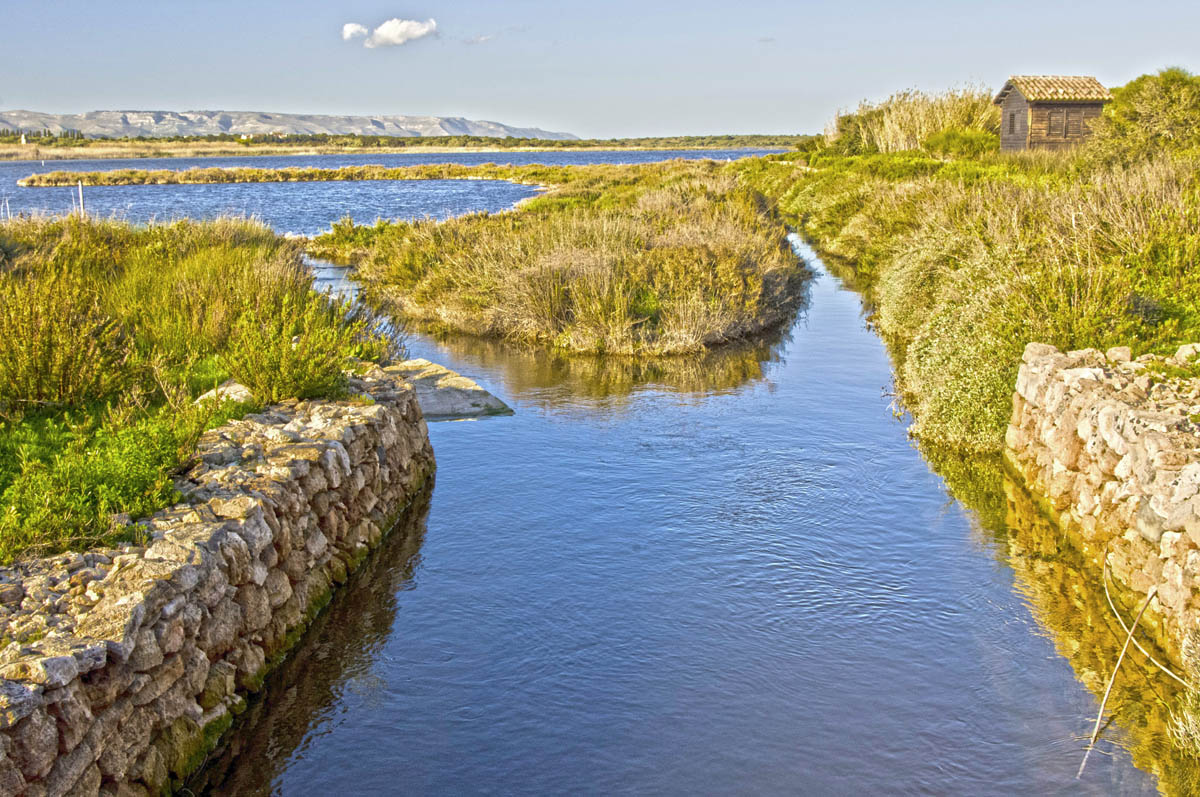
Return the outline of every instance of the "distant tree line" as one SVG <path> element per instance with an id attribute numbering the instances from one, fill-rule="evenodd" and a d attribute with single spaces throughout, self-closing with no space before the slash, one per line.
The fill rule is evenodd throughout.
<path id="1" fill-rule="evenodd" d="M 88 140 L 79 129 L 68 129 L 56 132 L 49 129 L 18 129 L 0 130 L 0 143 L 20 143 L 23 135 L 30 142 L 35 142 L 41 145 L 53 146 L 57 144 L 78 145 Z"/>

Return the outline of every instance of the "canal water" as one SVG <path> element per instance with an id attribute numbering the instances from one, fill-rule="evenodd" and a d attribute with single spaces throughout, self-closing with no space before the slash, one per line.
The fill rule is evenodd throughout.
<path id="1" fill-rule="evenodd" d="M 235 743 L 193 783 L 195 791 L 234 794 L 1156 794 L 1160 732 L 1149 743 L 1126 729 L 1143 730 L 1163 716 L 1150 710 L 1158 685 L 1135 676 L 1118 690 L 1119 721 L 1108 729 L 1081 782 L 1074 779 L 1102 686 L 1117 647 L 1052 531 L 1019 518 L 1020 494 L 990 485 L 991 508 L 984 516 L 956 501 L 909 439 L 887 392 L 891 381 L 888 353 L 866 325 L 859 296 L 845 289 L 800 241 L 793 242 L 814 273 L 807 308 L 778 338 L 704 357 L 645 364 L 521 351 L 494 342 L 409 335 L 411 356 L 427 357 L 476 379 L 515 408 L 515 415 L 478 421 L 430 425 L 439 467 L 429 506 L 403 528 L 320 620 L 292 662 L 273 677 L 264 698 L 254 701 Z M 314 233 L 348 211 L 362 220 L 371 214 L 434 215 L 499 209 L 528 194 L 529 188 L 479 182 L 227 186 L 262 204 L 255 211 L 278 229 Z M 130 215 L 205 215 L 196 186 L 164 187 L 161 212 Z M 114 202 L 138 203 L 145 188 L 123 188 Z M 345 277 L 336 270 L 322 270 L 318 284 L 332 285 Z M 315 203 L 329 211 L 319 225 L 306 216 Z M 361 217 L 357 198 L 379 202 Z"/>

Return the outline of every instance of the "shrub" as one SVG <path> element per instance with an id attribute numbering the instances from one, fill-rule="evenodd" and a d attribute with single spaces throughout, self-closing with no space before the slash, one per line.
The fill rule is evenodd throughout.
<path id="1" fill-rule="evenodd" d="M 348 318 L 349 308 L 320 295 L 310 294 L 299 298 L 284 296 L 278 306 L 265 308 L 248 301 L 234 326 L 224 358 L 232 377 L 249 388 L 264 403 L 273 403 L 288 398 L 304 398 L 339 395 L 344 391 L 347 357 L 364 330 L 363 325 Z"/>
<path id="2" fill-rule="evenodd" d="M 1179 68 L 1169 68 L 1152 75 L 1144 75 L 1113 91 L 1114 100 L 1106 106 L 1103 116 L 1094 123 L 1092 136 L 1087 145 L 1087 155 L 1097 162 L 1128 164 L 1167 152 L 1174 152 L 1200 149 L 1200 77 Z"/>
<path id="3" fill-rule="evenodd" d="M 984 130 L 965 130 L 945 129 L 926 139 L 923 145 L 924 150 L 936 156 L 950 158 L 978 158 L 986 153 L 999 151 L 1000 142 L 998 134 Z"/>
<path id="4" fill-rule="evenodd" d="M 836 115 L 826 129 L 826 144 L 839 154 L 891 153 L 919 150 L 928 139 L 941 131 L 982 132 L 998 134 L 1000 121 L 999 110 L 992 104 L 992 92 L 985 87 L 968 87 L 931 93 L 911 89 L 895 93 L 879 103 L 862 102 L 854 113 Z"/>
<path id="5" fill-rule="evenodd" d="M 99 295 L 82 275 L 54 269 L 51 273 L 36 276 L 0 275 L 0 408 L 49 403 L 75 405 L 108 396 L 129 382 L 133 375 L 130 340 L 117 320 L 102 309 Z"/>

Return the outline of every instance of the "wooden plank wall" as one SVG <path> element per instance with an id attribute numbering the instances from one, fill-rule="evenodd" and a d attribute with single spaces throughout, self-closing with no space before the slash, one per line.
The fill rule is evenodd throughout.
<path id="1" fill-rule="evenodd" d="M 1031 104 L 1028 146 L 1032 149 L 1063 149 L 1075 146 L 1085 140 L 1090 133 L 1089 123 L 1100 116 L 1103 104 L 1099 102 L 1093 103 L 1074 102 L 1070 103 L 1039 103 Z"/>

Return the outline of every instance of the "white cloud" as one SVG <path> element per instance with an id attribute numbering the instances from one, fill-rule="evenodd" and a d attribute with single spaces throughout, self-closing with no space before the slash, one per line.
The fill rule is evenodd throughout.
<path id="1" fill-rule="evenodd" d="M 345 23 L 342 29 L 342 39 L 348 41 L 360 36 L 367 36 L 368 30 L 366 27 L 357 23 Z"/>
<path id="2" fill-rule="evenodd" d="M 402 45 L 410 41 L 427 36 L 435 32 L 437 28 L 437 22 L 431 18 L 424 22 L 393 18 L 376 27 L 364 43 L 365 47 L 371 48 Z"/>
<path id="3" fill-rule="evenodd" d="M 475 45 L 484 43 L 495 38 L 496 34 L 481 34 L 463 40 L 464 43 L 470 45 Z"/>

